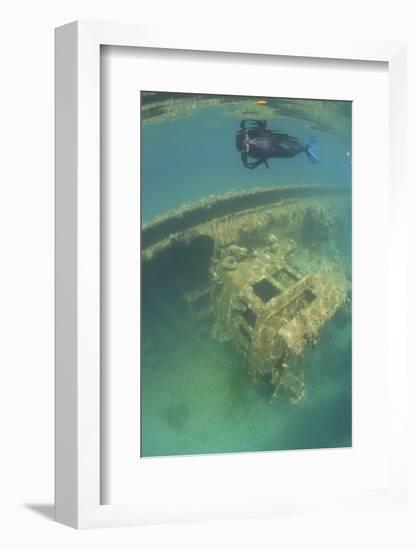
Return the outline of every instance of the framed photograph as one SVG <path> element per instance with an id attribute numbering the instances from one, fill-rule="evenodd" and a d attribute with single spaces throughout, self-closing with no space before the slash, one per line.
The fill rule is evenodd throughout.
<path id="1" fill-rule="evenodd" d="M 76 528 L 261 516 L 327 510 L 401 506 L 406 499 L 405 410 L 406 378 L 406 286 L 406 231 L 404 182 L 405 44 L 387 41 L 294 43 L 236 31 L 213 34 L 202 28 L 179 33 L 174 30 L 121 24 L 76 22 L 56 29 L 56 520 Z"/>

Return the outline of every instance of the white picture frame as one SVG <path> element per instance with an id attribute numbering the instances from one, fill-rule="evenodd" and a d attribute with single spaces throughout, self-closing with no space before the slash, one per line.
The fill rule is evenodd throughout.
<path id="1" fill-rule="evenodd" d="M 175 504 L 168 503 L 163 514 L 158 504 L 150 502 L 146 509 L 132 504 L 101 504 L 101 480 L 100 469 L 102 448 L 100 444 L 101 423 L 100 378 L 100 268 L 100 47 L 104 45 L 236 53 L 342 60 L 380 61 L 388 63 L 389 77 L 390 169 L 391 227 L 392 243 L 406 243 L 404 152 L 405 148 L 405 45 L 400 42 L 376 41 L 349 42 L 305 41 L 290 42 L 267 35 L 251 36 L 238 30 L 219 31 L 213 36 L 211 29 L 197 28 L 180 33 L 176 29 L 107 23 L 76 22 L 56 29 L 56 414 L 56 492 L 55 501 L 57 521 L 78 528 L 130 525 L 163 521 L 236 517 L 249 515 L 247 507 L 213 506 L 208 503 L 192 515 L 176 509 Z M 370 507 L 378 505 L 391 506 L 404 502 L 406 488 L 404 439 L 405 406 L 401 398 L 392 404 L 393 421 L 397 424 L 396 451 L 390 456 L 392 474 L 385 489 L 364 491 L 357 494 L 288 494 L 285 500 L 262 502 L 255 515 L 313 511 L 318 509 Z M 405 332 L 402 340 L 397 343 L 397 363 L 395 390 L 402 397 L 405 393 L 407 363 Z M 406 251 L 405 246 L 396 249 L 393 276 L 405 281 Z M 405 324 L 405 297 L 401 295 L 396 301 L 389 304 L 391 315 Z M 389 252 L 393 260 L 393 245 Z"/>

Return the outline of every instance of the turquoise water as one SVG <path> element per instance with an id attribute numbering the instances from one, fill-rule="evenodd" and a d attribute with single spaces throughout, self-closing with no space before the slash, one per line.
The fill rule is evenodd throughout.
<path id="1" fill-rule="evenodd" d="M 235 146 L 235 135 L 241 119 L 228 116 L 229 107 L 223 106 L 201 108 L 187 116 L 153 124 L 143 125 L 142 133 L 142 222 L 148 222 L 155 216 L 180 205 L 211 195 L 239 189 L 249 190 L 254 187 L 266 187 L 284 184 L 314 183 L 343 186 L 349 189 L 351 182 L 351 162 L 350 158 L 351 146 L 351 133 L 333 135 L 311 129 L 301 120 L 284 117 L 277 119 L 268 119 L 268 127 L 297 137 L 306 144 L 312 134 L 317 140 L 317 154 L 321 163 L 313 166 L 303 155 L 290 159 L 271 159 L 269 171 L 264 165 L 252 170 L 244 169 Z"/>
<path id="2" fill-rule="evenodd" d="M 351 317 L 339 313 L 321 330 L 316 348 L 306 348 L 302 361 L 305 369 L 306 397 L 300 405 L 293 405 L 283 397 L 271 400 L 271 386 L 266 383 L 252 384 L 248 376 L 245 362 L 229 343 L 217 342 L 206 330 L 190 317 L 181 297 L 182 290 L 174 262 L 159 273 L 142 273 L 141 456 L 154 456 L 340 447 L 352 446 L 351 344 Z M 285 185 L 314 184 L 337 186 L 345 190 L 338 206 L 344 217 L 333 233 L 331 241 L 312 257 L 312 261 L 320 261 L 328 255 L 338 260 L 350 278 L 351 254 L 350 201 L 351 197 L 351 150 L 350 117 L 346 119 L 346 132 L 317 131 L 311 128 L 311 121 L 288 117 L 268 118 L 268 128 L 288 133 L 307 143 L 314 134 L 320 164 L 314 166 L 303 154 L 293 159 L 270 159 L 270 170 L 261 165 L 255 170 L 245 169 L 235 148 L 235 134 L 242 117 L 233 115 L 230 104 L 200 107 L 166 120 L 148 122 L 142 126 L 141 181 L 143 223 L 182 204 L 224 192 Z"/>

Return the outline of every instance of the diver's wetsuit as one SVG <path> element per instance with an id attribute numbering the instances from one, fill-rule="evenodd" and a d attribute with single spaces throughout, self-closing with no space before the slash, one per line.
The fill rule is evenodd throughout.
<path id="1" fill-rule="evenodd" d="M 298 139 L 287 134 L 280 133 L 273 130 L 267 130 L 267 121 L 249 120 L 242 120 L 236 136 L 236 146 L 238 151 L 241 152 L 241 159 L 243 164 L 246 168 L 253 169 L 263 163 L 269 168 L 267 160 L 270 158 L 292 158 L 301 153 L 306 153 L 311 162 L 318 163 L 317 157 L 312 153 L 309 145 L 303 145 Z M 256 159 L 254 162 L 249 162 L 248 157 Z"/>

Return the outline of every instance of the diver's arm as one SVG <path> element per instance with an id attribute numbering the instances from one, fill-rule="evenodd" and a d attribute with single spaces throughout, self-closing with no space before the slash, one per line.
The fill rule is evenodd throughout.
<path id="1" fill-rule="evenodd" d="M 249 169 L 253 169 L 260 165 L 263 161 L 263 159 L 260 159 L 255 162 L 248 162 L 248 155 L 246 152 L 242 152 L 241 155 L 241 159 L 243 166 Z"/>
<path id="2" fill-rule="evenodd" d="M 245 166 L 250 169 L 254 169 L 258 167 L 260 165 L 264 163 L 267 167 L 268 169 L 269 167 L 266 158 L 262 157 L 255 162 L 249 162 L 251 163 L 246 162 Z"/>

